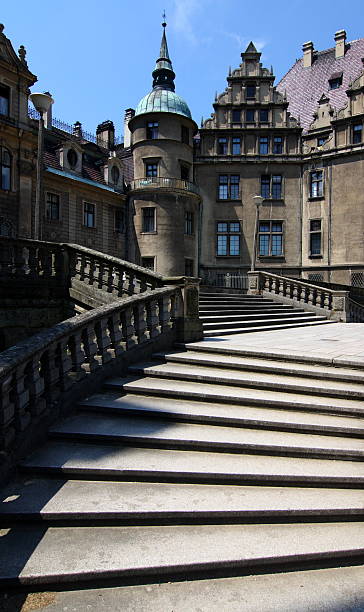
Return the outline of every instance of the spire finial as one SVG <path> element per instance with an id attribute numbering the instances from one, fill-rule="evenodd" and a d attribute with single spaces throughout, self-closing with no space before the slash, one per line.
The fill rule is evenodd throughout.
<path id="1" fill-rule="evenodd" d="M 162 24 L 163 28 L 165 28 L 167 24 L 166 21 L 166 17 L 165 8 L 162 15 L 163 20 Z"/>
<path id="2" fill-rule="evenodd" d="M 169 55 L 165 29 L 167 24 L 165 20 L 166 16 L 164 10 L 163 15 L 163 31 L 160 49 L 159 57 L 157 60 L 155 68 L 152 74 L 153 78 L 153 88 L 157 87 L 163 89 L 174 91 L 175 89 L 174 81 L 175 75 Z"/>

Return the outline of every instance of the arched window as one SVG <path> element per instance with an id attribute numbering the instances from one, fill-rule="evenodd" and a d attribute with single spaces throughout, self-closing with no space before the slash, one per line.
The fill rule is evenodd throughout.
<path id="1" fill-rule="evenodd" d="M 11 222 L 1 217 L 0 218 L 0 236 L 5 237 L 9 237 L 9 238 L 13 237 L 13 227 Z"/>
<path id="2" fill-rule="evenodd" d="M 4 147 L 0 147 L 0 155 L 1 177 L 1 181 L 0 185 L 3 190 L 11 190 L 11 155 L 9 151 Z"/>

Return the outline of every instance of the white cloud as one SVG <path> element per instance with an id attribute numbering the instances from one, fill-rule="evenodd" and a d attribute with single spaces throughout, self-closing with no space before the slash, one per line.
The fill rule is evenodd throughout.
<path id="1" fill-rule="evenodd" d="M 192 44 L 196 44 L 198 40 L 194 30 L 193 17 L 201 10 L 202 6 L 201 0 L 174 0 L 174 12 L 172 16 L 172 27 L 178 32 L 184 35 Z"/>
<path id="2" fill-rule="evenodd" d="M 266 40 L 260 39 L 251 39 L 243 36 L 235 32 L 222 31 L 222 34 L 233 40 L 236 44 L 236 45 L 241 51 L 245 51 L 246 48 L 250 42 L 252 40 L 254 44 L 259 52 L 263 50 L 263 49 L 267 44 Z"/>

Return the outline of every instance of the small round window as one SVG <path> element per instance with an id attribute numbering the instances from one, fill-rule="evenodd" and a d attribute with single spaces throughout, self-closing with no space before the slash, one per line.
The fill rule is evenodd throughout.
<path id="1" fill-rule="evenodd" d="M 70 149 L 67 154 L 67 159 L 70 166 L 72 168 L 76 167 L 78 159 L 78 157 L 76 152 L 74 149 Z"/>
<path id="2" fill-rule="evenodd" d="M 118 167 L 114 165 L 113 167 L 112 165 L 111 174 L 112 182 L 115 184 L 117 184 L 119 180 L 120 174 Z"/>

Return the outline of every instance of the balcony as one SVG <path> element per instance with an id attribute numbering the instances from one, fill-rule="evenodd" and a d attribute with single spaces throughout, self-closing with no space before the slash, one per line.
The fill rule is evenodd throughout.
<path id="1" fill-rule="evenodd" d="M 131 191 L 140 190 L 161 189 L 182 191 L 186 191 L 194 194 L 199 196 L 199 191 L 197 185 L 191 182 L 186 180 L 166 177 L 146 177 L 144 178 L 136 179 L 131 182 Z"/>

